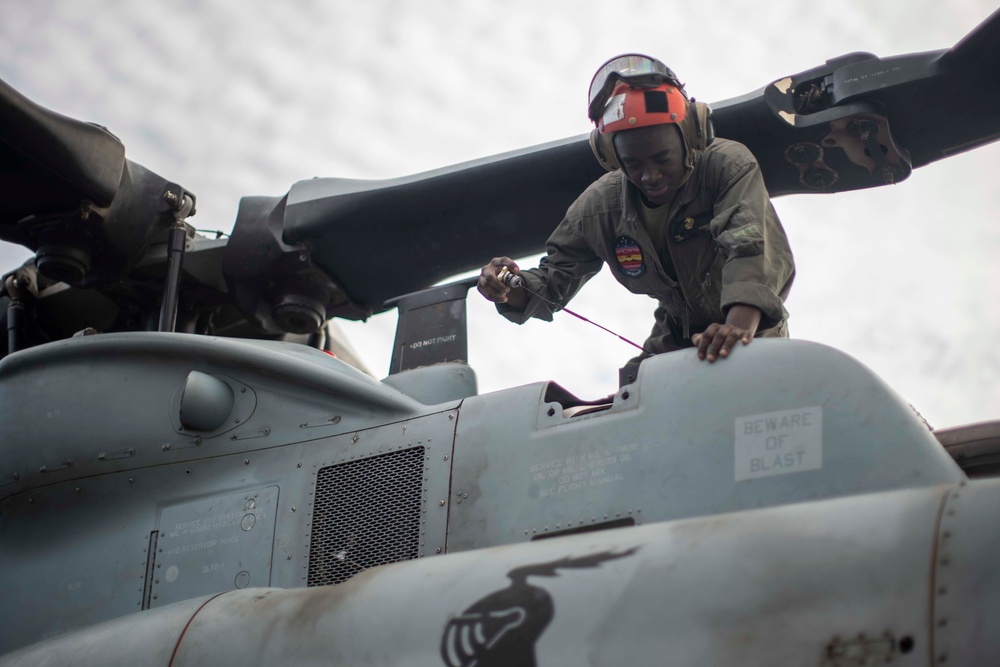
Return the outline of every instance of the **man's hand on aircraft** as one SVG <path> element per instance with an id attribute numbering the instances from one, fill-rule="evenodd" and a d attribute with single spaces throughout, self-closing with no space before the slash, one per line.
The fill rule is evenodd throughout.
<path id="1" fill-rule="evenodd" d="M 751 342 L 759 324 L 761 316 L 760 310 L 755 307 L 743 304 L 735 304 L 729 310 L 725 324 L 713 323 L 702 333 L 693 335 L 692 342 L 697 346 L 698 359 L 713 362 L 717 359 L 728 357 L 738 340 L 747 345 Z"/>
<path id="2" fill-rule="evenodd" d="M 498 276 L 504 268 L 514 274 L 519 274 L 519 269 L 516 263 L 508 257 L 498 257 L 493 259 L 482 268 L 477 284 L 477 289 L 487 300 L 497 303 L 506 303 L 517 309 L 523 309 L 527 304 L 528 298 L 523 288 L 512 288 L 502 282 Z"/>

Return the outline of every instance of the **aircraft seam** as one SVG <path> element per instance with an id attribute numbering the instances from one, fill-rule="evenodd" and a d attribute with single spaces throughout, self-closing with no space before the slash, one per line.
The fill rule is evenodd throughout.
<path id="1" fill-rule="evenodd" d="M 940 545 L 942 523 L 947 502 L 953 486 L 949 485 L 944 487 L 935 522 L 934 537 L 932 544 L 929 599 L 928 635 L 929 641 L 929 659 L 931 665 L 935 663 L 935 633 L 937 577 L 937 562 Z"/>

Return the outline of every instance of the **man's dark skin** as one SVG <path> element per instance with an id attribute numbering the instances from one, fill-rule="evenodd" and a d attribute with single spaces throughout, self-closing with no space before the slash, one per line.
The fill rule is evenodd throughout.
<path id="1" fill-rule="evenodd" d="M 680 187 L 684 173 L 684 147 L 679 128 L 671 124 L 662 124 L 620 132 L 614 136 L 614 143 L 620 164 L 629 181 L 639 189 L 648 202 L 654 205 L 669 205 Z M 711 362 L 728 356 L 738 341 L 746 345 L 752 341 L 761 320 L 761 311 L 752 305 L 735 304 L 730 307 L 724 324 L 712 323 L 704 332 L 693 335 L 692 342 L 696 345 L 698 358 Z M 507 303 L 522 311 L 528 302 L 528 296 L 523 288 L 512 289 L 499 280 L 497 276 L 503 266 L 515 274 L 520 270 L 509 257 L 498 257 L 482 268 L 477 287 L 481 294 L 490 301 Z"/>

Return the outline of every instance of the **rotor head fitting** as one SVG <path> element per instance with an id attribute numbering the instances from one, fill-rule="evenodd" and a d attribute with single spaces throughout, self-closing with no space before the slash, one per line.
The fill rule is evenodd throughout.
<path id="1" fill-rule="evenodd" d="M 281 329 L 289 333 L 302 334 L 308 334 L 316 332 L 323 324 L 326 318 L 326 310 L 324 305 L 321 301 L 302 294 L 287 293 L 282 295 L 272 310 L 272 318 Z"/>
<path id="2" fill-rule="evenodd" d="M 89 247 L 82 245 L 73 245 L 62 243 L 52 243 L 39 246 L 36 252 L 36 265 L 40 273 L 51 280 L 71 284 L 81 281 L 88 273 L 92 264 L 92 255 Z"/>

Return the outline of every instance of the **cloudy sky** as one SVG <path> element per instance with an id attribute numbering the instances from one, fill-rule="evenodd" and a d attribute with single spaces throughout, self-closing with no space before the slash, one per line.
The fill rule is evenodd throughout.
<path id="1" fill-rule="evenodd" d="M 801 3 L 712 0 L 693 2 L 510 0 L 337 1 L 185 0 L 130 2 L 108 0 L 0 0 L 0 77 L 33 100 L 69 116 L 103 124 L 123 140 L 129 158 L 197 193 L 199 213 L 192 221 L 199 229 L 230 231 L 241 195 L 283 195 L 295 181 L 323 175 L 376 180 L 406 175 L 587 132 L 586 89 L 595 68 L 613 54 L 630 51 L 646 52 L 668 62 L 698 99 L 720 102 L 855 50 L 883 56 L 948 48 L 997 8 L 987 0 Z M 775 203 L 797 255 L 798 275 L 788 306 L 792 336 L 836 347 L 860 360 L 891 384 L 937 427 L 1000 417 L 1000 349 L 992 337 L 1000 332 L 999 191 L 994 182 L 999 144 L 920 169 L 902 184 L 864 192 L 779 198 Z M 586 399 L 606 395 L 616 388 L 618 366 L 631 356 L 630 346 L 567 315 L 517 328 L 496 315 L 475 293 L 470 300 L 471 357 L 483 392 L 552 378 Z M 626 294 L 606 271 L 588 285 L 570 307 L 634 340 L 642 341 L 651 325 L 652 300 Z M 375 374 L 386 374 L 396 315 L 390 313 L 344 327 Z M 25 249 L 0 244 L 0 262 L 9 267 L 26 257 Z"/>

